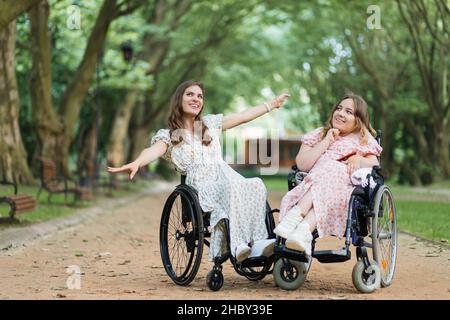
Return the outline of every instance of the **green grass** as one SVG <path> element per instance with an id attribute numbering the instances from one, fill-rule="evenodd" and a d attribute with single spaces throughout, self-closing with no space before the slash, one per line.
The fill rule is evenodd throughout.
<path id="1" fill-rule="evenodd" d="M 404 231 L 430 240 L 439 241 L 443 239 L 450 240 L 450 181 L 443 181 L 426 187 L 418 189 L 407 186 L 391 185 L 387 182 L 391 189 L 394 196 L 395 204 L 398 217 L 398 227 L 400 231 Z M 239 172 L 247 177 L 254 177 L 258 176 L 262 178 L 269 192 L 287 192 L 287 175 L 262 176 L 250 171 Z M 434 189 L 448 189 L 448 194 L 439 193 Z"/>
<path id="2" fill-rule="evenodd" d="M 439 241 L 443 239 L 450 240 L 450 202 L 427 202 L 421 201 L 395 200 L 395 204 L 399 229 L 431 240 Z"/>

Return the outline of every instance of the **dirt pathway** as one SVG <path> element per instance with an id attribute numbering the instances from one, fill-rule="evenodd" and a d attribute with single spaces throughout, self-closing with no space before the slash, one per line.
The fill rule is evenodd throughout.
<path id="1" fill-rule="evenodd" d="M 351 283 L 351 271 L 355 263 L 355 258 L 348 262 L 337 264 L 321 264 L 314 261 L 306 283 L 298 290 L 287 292 L 276 287 L 271 275 L 258 282 L 251 282 L 236 274 L 229 262 L 224 265 L 225 284 L 219 292 L 211 292 L 204 281 L 213 264 L 206 260 L 207 248 L 197 277 L 188 287 L 181 287 L 172 283 L 162 266 L 159 250 L 159 224 L 162 207 L 170 191 L 165 191 L 159 194 L 150 194 L 136 198 L 133 202 L 115 209 L 104 209 L 101 214 L 89 216 L 77 224 L 36 239 L 26 245 L 17 249 L 1 250 L 0 255 L 0 268 L 1 272 L 0 299 L 337 299 L 450 299 L 450 250 L 438 245 L 422 241 L 405 234 L 399 235 L 399 251 L 396 274 L 392 286 L 368 295 L 358 293 Z M 70 267 L 81 272 L 80 289 L 68 289 L 67 283 L 69 275 L 66 271 Z M 331 238 L 319 241 L 319 248 L 340 248 L 344 242 Z M 278 207 L 282 193 L 272 193 L 270 200 L 271 205 Z M 68 282 L 76 288 L 77 282 Z"/>

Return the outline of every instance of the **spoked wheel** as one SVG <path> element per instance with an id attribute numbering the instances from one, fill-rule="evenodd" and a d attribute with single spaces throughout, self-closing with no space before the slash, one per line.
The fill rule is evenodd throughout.
<path id="1" fill-rule="evenodd" d="M 389 286 L 392 282 L 395 270 L 397 254 L 397 230 L 396 215 L 392 193 L 387 186 L 382 185 L 375 196 L 374 205 L 374 216 L 372 220 L 371 232 L 373 251 L 373 258 L 378 264 L 381 270 L 381 285 L 385 287 Z"/>
<path id="2" fill-rule="evenodd" d="M 273 275 L 276 285 L 285 290 L 294 290 L 298 288 L 303 284 L 306 279 L 308 269 L 308 265 L 304 263 L 299 261 L 291 260 L 285 258 L 281 258 L 276 261 L 273 270 Z"/>
<path id="3" fill-rule="evenodd" d="M 160 231 L 160 251 L 163 264 L 166 271 L 170 278 L 178 285 L 187 285 L 194 279 L 197 273 L 201 262 L 204 238 L 202 212 L 198 202 L 196 193 L 193 189 L 186 185 L 180 185 L 170 195 L 165 204 L 161 220 Z"/>
<path id="4" fill-rule="evenodd" d="M 376 262 L 371 262 L 369 266 L 366 268 L 363 261 L 359 260 L 353 269 L 352 274 L 352 280 L 354 285 L 357 290 L 363 293 L 373 293 L 376 289 L 380 287 L 381 273 L 379 266 Z"/>

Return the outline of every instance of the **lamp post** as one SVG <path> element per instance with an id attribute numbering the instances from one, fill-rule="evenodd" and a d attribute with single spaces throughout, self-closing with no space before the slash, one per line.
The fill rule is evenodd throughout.
<path id="1" fill-rule="evenodd" d="M 130 40 L 123 42 L 121 46 L 121 49 L 124 61 L 125 61 L 128 63 L 132 60 L 133 56 L 133 47 Z"/>
<path id="2" fill-rule="evenodd" d="M 103 49 L 98 54 L 98 59 L 96 67 L 96 93 L 95 98 L 96 102 L 95 123 L 95 134 L 96 136 L 95 149 L 94 172 L 92 172 L 93 178 L 93 187 L 96 187 L 98 184 L 100 176 L 100 152 L 99 148 L 100 130 L 101 116 L 100 93 L 100 84 L 101 80 L 100 75 L 100 71 L 103 55 Z"/>

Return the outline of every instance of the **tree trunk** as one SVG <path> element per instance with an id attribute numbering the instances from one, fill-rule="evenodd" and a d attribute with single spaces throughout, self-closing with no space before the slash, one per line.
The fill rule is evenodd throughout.
<path id="1" fill-rule="evenodd" d="M 107 155 L 107 161 L 108 165 L 115 167 L 122 165 L 124 161 L 125 155 L 124 148 L 130 121 L 131 116 L 137 100 L 139 93 L 138 91 L 132 90 L 133 91 L 128 91 L 124 102 L 116 113 L 111 134 L 110 133 Z"/>
<path id="2" fill-rule="evenodd" d="M 48 26 L 49 6 L 47 1 L 43 1 L 31 9 L 29 14 L 31 23 L 32 55 L 32 68 L 30 78 L 30 89 L 33 118 L 36 130 L 38 141 L 38 147 L 37 154 L 46 158 L 55 159 L 60 158 L 60 153 L 63 134 L 63 126 L 54 109 L 51 94 L 51 47 Z"/>
<path id="3" fill-rule="evenodd" d="M 0 179 L 3 180 L 15 181 L 21 183 L 30 184 L 34 182 L 26 160 L 27 156 L 22 140 L 18 121 L 20 104 L 15 71 L 15 54 L 16 24 L 14 19 L 7 27 L 0 31 Z"/>
<path id="4" fill-rule="evenodd" d="M 386 108 L 387 109 L 383 103 L 379 103 L 374 113 L 376 118 L 378 118 L 374 122 L 378 127 L 373 128 L 382 130 L 381 145 L 383 149 L 381 156 L 381 165 L 385 170 L 388 176 L 392 176 L 395 174 L 394 170 L 396 166 L 394 159 L 394 140 L 392 139 L 394 126 L 391 125 L 391 121 L 385 113 Z"/>
<path id="5" fill-rule="evenodd" d="M 450 160 L 449 156 L 450 146 L 450 132 L 448 122 L 448 120 L 442 124 L 442 120 L 434 126 L 434 138 L 433 149 L 435 153 L 435 159 L 441 172 L 443 178 L 446 179 L 450 177 Z M 445 124 L 448 124 L 446 129 Z"/>
<path id="6" fill-rule="evenodd" d="M 94 181 L 96 168 L 97 142 L 97 136 L 98 128 L 94 121 L 83 129 L 81 134 L 79 151 L 77 163 L 78 173 L 80 180 L 80 184 L 86 186 L 92 186 L 92 182 Z"/>
<path id="7" fill-rule="evenodd" d="M 98 17 L 88 40 L 86 49 L 83 58 L 71 84 L 69 85 L 62 98 L 60 112 L 63 119 L 65 131 L 63 142 L 61 146 L 62 150 L 62 156 L 58 159 L 61 164 L 62 169 L 65 174 L 69 172 L 68 168 L 69 150 L 75 135 L 75 127 L 78 121 L 82 103 L 92 83 L 97 63 L 105 41 L 109 27 L 115 17 L 114 10 L 117 0 L 105 0 L 100 10 Z"/>
<path id="8" fill-rule="evenodd" d="M 403 174 L 409 184 L 413 186 L 419 186 L 421 185 L 421 181 L 416 169 L 414 168 L 412 168 L 410 164 L 406 162 L 404 163 L 402 163 L 400 171 L 401 170 Z"/>
<path id="9" fill-rule="evenodd" d="M 149 133 L 148 126 L 142 125 L 138 127 L 134 127 L 131 131 L 131 137 L 130 152 L 128 161 L 132 161 L 136 159 L 138 157 L 142 150 L 150 146 L 149 143 Z"/>
<path id="10" fill-rule="evenodd" d="M 8 24 L 14 20 L 20 15 L 28 10 L 34 5 L 38 3 L 43 0 L 28 0 L 14 1 L 2 0 L 0 3 L 0 30 L 7 28 Z"/>

